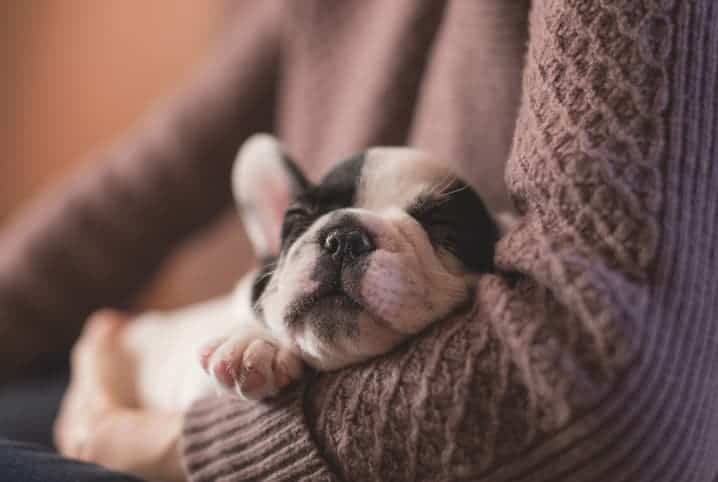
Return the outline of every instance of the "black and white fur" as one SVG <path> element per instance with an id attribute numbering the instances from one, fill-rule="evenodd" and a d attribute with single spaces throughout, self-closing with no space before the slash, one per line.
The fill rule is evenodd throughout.
<path id="1" fill-rule="evenodd" d="M 304 363 L 323 371 L 337 369 L 381 354 L 431 324 L 470 306 L 478 273 L 492 271 L 494 246 L 499 234 L 498 226 L 475 191 L 441 163 L 421 151 L 407 148 L 373 148 L 338 164 L 317 185 L 309 182 L 272 136 L 258 134 L 247 141 L 238 153 L 232 180 L 235 197 L 260 265 L 242 280 L 235 291 L 225 297 L 172 313 L 147 313 L 134 322 L 125 337 L 126 346 L 135 354 L 137 382 L 134 395 L 141 405 L 165 408 L 181 408 L 217 387 L 253 400 L 269 396 L 301 376 Z"/>

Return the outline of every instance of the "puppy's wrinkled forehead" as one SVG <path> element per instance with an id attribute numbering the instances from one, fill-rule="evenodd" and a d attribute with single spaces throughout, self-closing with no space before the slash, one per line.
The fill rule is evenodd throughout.
<path id="1" fill-rule="evenodd" d="M 448 169 L 436 163 L 432 163 L 422 154 L 410 149 L 394 148 L 375 148 L 366 152 L 365 160 L 354 204 L 357 207 L 378 211 L 390 207 L 409 208 L 422 196 L 446 187 L 454 178 Z"/>
<path id="2" fill-rule="evenodd" d="M 326 175 L 318 185 L 299 196 L 296 203 L 310 205 L 325 212 L 337 209 L 352 207 L 378 211 L 393 207 L 408 209 L 423 195 L 436 191 L 449 183 L 454 179 L 449 170 L 437 163 L 432 163 L 423 155 L 415 150 L 406 148 L 372 148 L 339 164 Z"/>

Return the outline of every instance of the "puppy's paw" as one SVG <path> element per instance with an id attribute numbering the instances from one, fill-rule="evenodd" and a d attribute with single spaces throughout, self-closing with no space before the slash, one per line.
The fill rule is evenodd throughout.
<path id="1" fill-rule="evenodd" d="M 303 361 L 288 350 L 263 339 L 240 337 L 228 337 L 209 343 L 200 351 L 200 364 L 220 389 L 230 391 L 247 400 L 258 400 L 275 395 L 279 390 L 300 378 L 303 370 Z"/>

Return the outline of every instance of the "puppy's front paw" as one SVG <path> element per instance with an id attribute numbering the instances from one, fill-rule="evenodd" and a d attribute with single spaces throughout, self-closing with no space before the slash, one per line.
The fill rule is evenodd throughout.
<path id="1" fill-rule="evenodd" d="M 272 343 L 262 339 L 253 339 L 245 337 L 229 337 L 214 341 L 206 345 L 200 354 L 200 362 L 203 368 L 220 388 L 231 391 L 248 400 L 259 400 L 276 394 L 282 388 L 297 380 L 301 376 L 303 368 L 302 360 L 285 348 L 277 347 Z"/>

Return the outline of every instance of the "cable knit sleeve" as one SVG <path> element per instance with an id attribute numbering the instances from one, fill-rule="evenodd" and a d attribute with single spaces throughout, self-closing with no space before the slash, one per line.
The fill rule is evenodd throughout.
<path id="1" fill-rule="evenodd" d="M 245 2 L 234 7 L 240 12 L 222 40 L 222 46 L 188 87 L 159 105 L 128 137 L 102 155 L 91 169 L 73 177 L 17 217 L 18 221 L 4 230 L 0 239 L 0 381 L 46 359 L 47 355 L 69 347 L 86 315 L 98 307 L 124 304 L 153 273 L 174 244 L 209 222 L 229 201 L 228 178 L 235 151 L 244 138 L 258 130 L 271 130 L 278 47 L 276 2 Z"/>
<path id="2" fill-rule="evenodd" d="M 472 313 L 438 325 L 400 349 L 372 363 L 326 375 L 272 403 L 252 406 L 220 398 L 198 402 L 186 420 L 184 446 L 187 468 L 193 480 L 324 480 L 331 469 L 342 480 L 594 481 L 709 481 L 718 473 L 715 380 L 718 283 L 716 275 L 717 167 L 718 6 L 713 1 L 534 1 L 522 102 L 506 176 L 508 188 L 524 220 L 499 242 L 496 262 L 514 277 L 487 275 L 480 280 Z"/>

